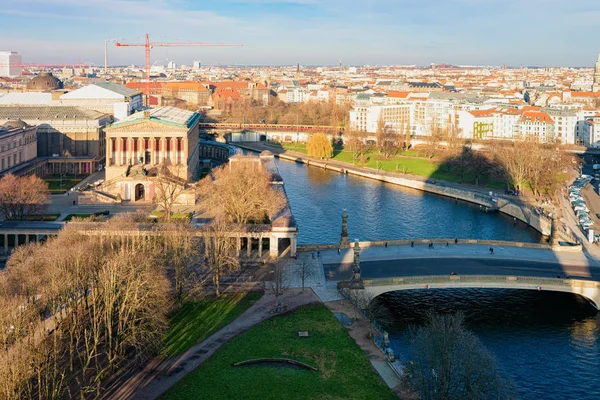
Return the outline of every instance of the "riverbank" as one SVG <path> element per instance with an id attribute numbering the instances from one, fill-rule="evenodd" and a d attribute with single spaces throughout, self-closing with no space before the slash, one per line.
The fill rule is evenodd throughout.
<path id="1" fill-rule="evenodd" d="M 551 229 L 551 220 L 540 215 L 531 207 L 515 197 L 502 195 L 490 190 L 434 179 L 374 170 L 375 169 L 357 167 L 351 164 L 332 160 L 319 160 L 300 153 L 293 152 L 263 143 L 247 142 L 235 144 L 241 148 L 256 152 L 267 150 L 273 153 L 275 157 L 285 160 L 325 169 L 345 174 L 349 174 L 418 190 L 476 204 L 487 211 L 499 211 L 525 223 L 545 236 L 549 236 Z"/>

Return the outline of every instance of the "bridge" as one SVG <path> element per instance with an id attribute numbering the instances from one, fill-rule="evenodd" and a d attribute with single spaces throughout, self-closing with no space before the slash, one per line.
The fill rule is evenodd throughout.
<path id="1" fill-rule="evenodd" d="M 469 288 L 492 288 L 566 292 L 578 294 L 587 299 L 596 309 L 600 309 L 600 282 L 587 280 L 520 276 L 474 275 L 451 275 L 439 276 L 434 275 L 430 276 L 417 276 L 371 279 L 362 280 L 362 289 L 372 298 L 388 292 L 405 290 L 424 289 Z"/>
<path id="2" fill-rule="evenodd" d="M 344 128 L 342 127 L 319 125 L 305 125 L 283 124 L 252 124 L 233 122 L 199 122 L 199 130 L 207 130 L 226 131 L 237 130 L 242 131 L 246 130 L 251 131 L 267 131 L 290 132 L 319 132 L 334 133 L 343 132 Z"/>
<path id="3" fill-rule="evenodd" d="M 453 288 L 488 288 L 567 292 L 581 295 L 589 301 L 596 309 L 600 309 L 600 262 L 587 258 L 583 252 L 561 252 L 541 244 L 529 244 L 525 247 L 518 243 L 487 241 L 483 243 L 451 242 L 438 243 L 432 248 L 418 240 L 414 244 L 390 246 L 374 246 L 370 242 L 356 243 L 338 253 L 338 249 L 321 249 L 319 254 L 323 267 L 323 275 L 332 283 L 337 282 L 338 290 L 358 290 L 372 298 L 388 292 L 403 290 L 429 290 Z M 492 255 L 490 247 L 494 250 Z"/>

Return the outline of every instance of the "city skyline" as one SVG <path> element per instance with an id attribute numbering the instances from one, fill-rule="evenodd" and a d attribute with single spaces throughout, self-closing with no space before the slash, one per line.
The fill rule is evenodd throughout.
<path id="1" fill-rule="evenodd" d="M 146 32 L 156 41 L 192 41 L 242 43 L 241 48 L 153 48 L 152 61 L 162 65 L 168 61 L 190 65 L 195 58 L 205 64 L 244 65 L 335 65 L 341 61 L 344 65 L 424 65 L 444 63 L 459 65 L 557 66 L 592 67 L 600 48 L 594 42 L 594 22 L 600 14 L 600 4 L 591 0 L 561 1 L 474 0 L 432 1 L 422 5 L 407 1 L 379 0 L 349 3 L 338 0 L 229 0 L 208 3 L 177 0 L 76 1 L 72 0 L 10 0 L 0 12 L 6 20 L 0 40 L 0 50 L 19 51 L 25 63 L 103 63 L 104 43 L 108 38 L 141 43 Z M 128 64 L 143 65 L 143 48 L 118 48 L 109 43 L 109 61 L 111 65 Z"/>

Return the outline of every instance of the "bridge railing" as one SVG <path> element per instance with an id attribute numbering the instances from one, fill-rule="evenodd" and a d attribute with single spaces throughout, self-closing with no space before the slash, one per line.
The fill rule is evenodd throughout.
<path id="1" fill-rule="evenodd" d="M 421 284 L 426 285 L 440 283 L 453 283 L 460 282 L 471 283 L 475 282 L 484 284 L 489 283 L 523 284 L 540 285 L 553 285 L 569 287 L 600 288 L 600 282 L 591 280 L 587 280 L 564 278 L 531 277 L 519 276 L 478 275 L 445 275 L 443 276 L 417 276 L 367 279 L 362 281 L 365 286 L 410 285 Z"/>

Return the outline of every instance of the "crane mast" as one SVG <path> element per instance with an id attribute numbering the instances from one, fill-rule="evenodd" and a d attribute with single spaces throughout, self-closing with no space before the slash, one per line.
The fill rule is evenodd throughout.
<path id="1" fill-rule="evenodd" d="M 150 87 L 150 67 L 151 69 L 150 56 L 152 47 L 176 47 L 209 46 L 242 46 L 242 44 L 215 43 L 193 42 L 150 42 L 149 34 L 145 34 L 146 39 L 144 43 L 123 43 L 115 40 L 115 45 L 119 47 L 145 47 L 145 69 L 146 91 L 145 95 L 146 99 L 146 105 L 149 105 Z"/>

